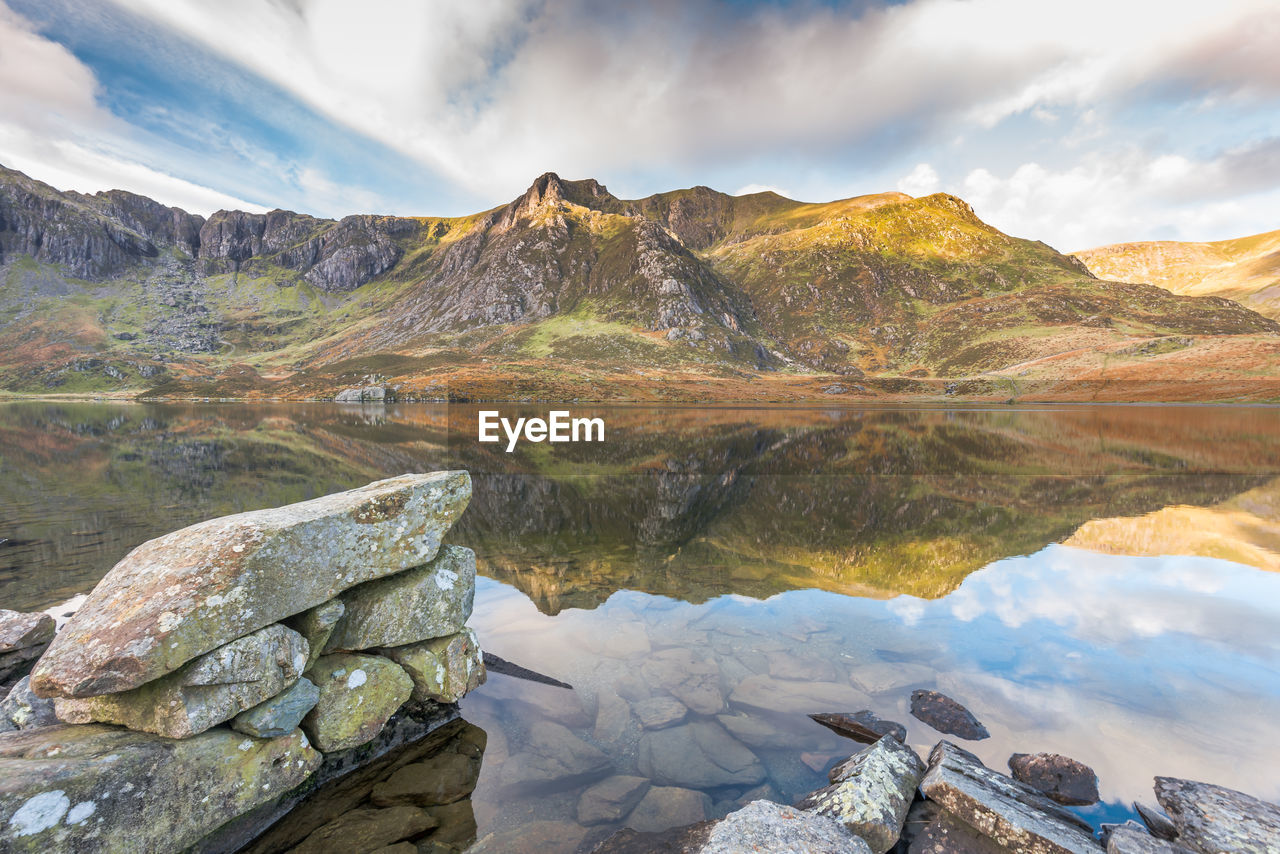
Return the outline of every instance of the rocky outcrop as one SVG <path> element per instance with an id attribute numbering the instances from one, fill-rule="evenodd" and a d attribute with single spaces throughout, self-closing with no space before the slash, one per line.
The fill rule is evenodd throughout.
<path id="1" fill-rule="evenodd" d="M 891 736 L 884 736 L 870 747 L 835 767 L 830 774 L 832 785 L 814 792 L 798 802 L 797 806 L 836 820 L 867 842 L 874 854 L 884 854 L 897 842 L 917 787 L 926 768 L 912 749 Z"/>
<path id="2" fill-rule="evenodd" d="M 110 571 L 55 640 L 32 674 L 32 689 L 41 696 L 84 697 L 129 690 L 173 671 L 199 655 L 278 620 L 312 608 L 363 582 L 422 565 L 435 556 L 443 534 L 464 509 L 470 495 L 470 477 L 464 472 L 443 472 L 426 475 L 407 475 L 282 508 L 244 513 L 194 525 L 140 545 Z"/>
<path id="3" fill-rule="evenodd" d="M 226 822 L 299 785 L 320 766 L 321 758 L 300 731 L 275 739 L 253 739 L 226 729 L 215 729 L 189 739 L 173 741 L 106 725 L 46 727 L 0 736 L 0 851 L 37 854 L 55 851 L 171 851 L 184 849 Z"/>
<path id="4" fill-rule="evenodd" d="M 1280 806 L 1221 786 L 1170 777 L 1157 777 L 1155 781 L 1155 796 L 1178 830 L 1178 843 L 1202 851 L 1217 854 L 1262 854 L 1275 851 L 1280 845 Z"/>

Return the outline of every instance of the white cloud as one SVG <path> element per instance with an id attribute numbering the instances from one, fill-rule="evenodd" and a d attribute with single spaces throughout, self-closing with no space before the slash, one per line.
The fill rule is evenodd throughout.
<path id="1" fill-rule="evenodd" d="M 897 189 L 909 195 L 918 197 L 932 194 L 938 192 L 940 185 L 939 175 L 929 163 L 918 163 L 910 173 L 897 182 Z"/>

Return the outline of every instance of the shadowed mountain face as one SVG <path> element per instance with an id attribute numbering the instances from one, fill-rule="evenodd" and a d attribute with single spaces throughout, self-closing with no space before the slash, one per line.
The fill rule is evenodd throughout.
<path id="1" fill-rule="evenodd" d="M 1212 242 L 1188 242 L 1160 241 L 1128 243 L 1100 247 L 1075 253 L 1094 274 L 1104 278 L 1157 285 L 1177 294 L 1193 296 L 1217 296 L 1231 299 L 1273 319 L 1280 318 L 1280 230 L 1244 238 Z"/>
<path id="2" fill-rule="evenodd" d="M 1103 353 L 1111 366 L 1125 366 L 1180 350 L 1186 376 L 1227 340 L 1250 351 L 1280 346 L 1280 325 L 1226 299 L 1177 297 L 1164 288 L 1099 281 L 1078 261 L 1041 243 L 1013 238 L 983 223 L 962 200 L 942 194 L 915 199 L 896 192 L 812 205 L 765 193 L 735 198 L 703 187 L 620 201 L 594 180 L 566 181 L 548 172 L 509 205 L 460 219 L 352 216 L 336 222 L 278 210 L 263 215 L 221 211 L 206 219 L 124 192 L 66 194 L 0 166 L 0 386 L 16 390 L 69 392 L 152 388 L 160 395 L 322 396 L 378 373 L 407 396 L 658 398 L 665 379 L 696 400 L 712 396 L 767 397 L 749 386 L 753 378 L 812 397 L 824 376 L 829 394 L 873 394 L 877 388 L 916 393 L 1018 391 L 1015 374 L 1058 380 L 1097 371 L 1072 354 Z"/>
<path id="3" fill-rule="evenodd" d="M 623 408 L 598 410 L 609 424 L 608 442 L 596 445 L 523 445 L 511 454 L 475 442 L 476 407 L 408 405 L 384 409 L 299 404 L 198 406 L 12 403 L 0 407 L 0 601 L 16 609 L 45 607 L 88 589 L 130 549 L 147 539 L 209 517 L 299 501 L 408 471 L 467 468 L 475 484 L 473 502 L 450 537 L 477 550 L 482 572 L 518 587 L 545 612 L 594 607 L 622 588 L 696 602 L 731 593 L 761 598 L 798 587 L 880 598 L 902 593 L 928 598 L 946 595 L 972 572 L 1000 558 L 1032 553 L 1075 534 L 1074 545 L 1110 551 L 1211 554 L 1273 569 L 1275 546 L 1274 492 L 1280 464 L 1274 440 L 1274 415 L 1267 409 L 1102 408 L 1048 411 Z M 1171 534 L 1197 511 L 1216 521 L 1211 535 L 1184 544 Z M 1271 564 L 1239 557 L 1271 553 Z M 1166 531 L 1156 543 L 1146 530 Z"/>

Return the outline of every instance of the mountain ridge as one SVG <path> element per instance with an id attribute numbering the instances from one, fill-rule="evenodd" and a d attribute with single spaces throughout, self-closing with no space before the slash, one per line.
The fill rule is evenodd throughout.
<path id="1" fill-rule="evenodd" d="M 0 166 L 0 386 L 21 392 L 131 390 L 178 396 L 327 396 L 343 385 L 381 374 L 408 396 L 490 396 L 505 383 L 516 397 L 648 397 L 659 380 L 685 390 L 712 382 L 714 396 L 757 394 L 743 385 L 762 380 L 770 397 L 891 392 L 946 394 L 1019 392 L 1009 368 L 1056 359 L 1054 371 L 1036 380 L 1061 380 L 1060 357 L 1075 351 L 1122 355 L 1137 342 L 1175 350 L 1257 335 L 1264 349 L 1280 338 L 1280 325 L 1227 299 L 1178 297 L 1159 287 L 1101 281 L 1079 260 L 1039 242 L 1009 237 L 981 220 L 966 202 L 953 196 L 880 193 L 823 203 L 803 203 L 768 192 L 735 197 L 701 186 L 623 201 L 594 179 L 570 181 L 546 172 L 509 203 L 464 217 L 399 217 L 355 214 L 335 221 L 277 209 L 263 214 L 221 210 L 203 218 L 125 191 L 68 194 Z M 1072 362 L 1073 380 L 1097 368 Z"/>

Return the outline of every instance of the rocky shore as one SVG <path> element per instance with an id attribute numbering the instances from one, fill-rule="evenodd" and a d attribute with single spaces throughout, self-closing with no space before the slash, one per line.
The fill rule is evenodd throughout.
<path id="1" fill-rule="evenodd" d="M 474 597 L 475 559 L 470 549 L 441 545 L 441 538 L 467 506 L 472 487 L 466 471 L 397 477 L 294 505 L 210 520 L 141 544 L 110 571 L 58 633 L 49 616 L 0 611 L 0 852 L 237 850 L 323 781 L 336 779 L 456 718 L 456 700 L 485 680 L 482 652 L 467 625 Z"/>

